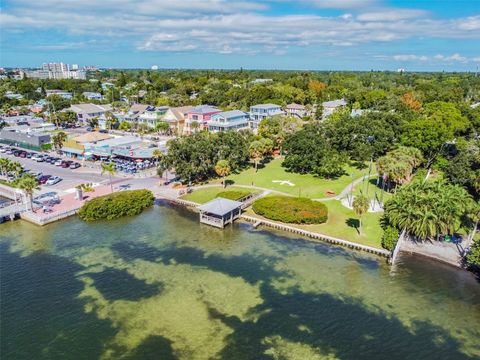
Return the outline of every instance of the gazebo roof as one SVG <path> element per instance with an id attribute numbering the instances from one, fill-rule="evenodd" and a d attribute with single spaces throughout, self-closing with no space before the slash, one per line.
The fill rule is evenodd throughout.
<path id="1" fill-rule="evenodd" d="M 236 209 L 240 208 L 244 204 L 241 202 L 218 197 L 202 205 L 198 206 L 199 210 L 213 214 L 219 216 L 223 216 L 227 214 Z"/>

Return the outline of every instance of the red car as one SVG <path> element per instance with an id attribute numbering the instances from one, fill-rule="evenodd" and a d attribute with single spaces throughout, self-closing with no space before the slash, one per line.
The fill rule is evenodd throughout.
<path id="1" fill-rule="evenodd" d="M 46 183 L 51 176 L 52 175 L 45 175 L 41 177 L 40 176 L 39 183 L 42 184 L 46 184 Z"/>
<path id="2" fill-rule="evenodd" d="M 64 161 L 63 163 L 62 161 L 61 167 L 64 168 L 69 168 L 71 163 L 73 162 L 71 161 Z"/>

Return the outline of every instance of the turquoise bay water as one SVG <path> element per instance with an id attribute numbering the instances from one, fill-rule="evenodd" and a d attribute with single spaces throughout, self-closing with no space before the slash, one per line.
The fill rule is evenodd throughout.
<path id="1" fill-rule="evenodd" d="M 108 222 L 84 223 L 74 218 L 42 228 L 20 221 L 0 225 L 0 292 L 1 320 L 0 355 L 2 359 L 393 359 L 480 359 L 480 285 L 471 274 L 414 257 L 403 257 L 393 271 L 379 258 L 320 243 L 309 242 L 281 232 L 272 233 L 243 224 L 220 230 L 199 224 L 196 215 L 181 208 L 162 204 L 137 217 Z"/>

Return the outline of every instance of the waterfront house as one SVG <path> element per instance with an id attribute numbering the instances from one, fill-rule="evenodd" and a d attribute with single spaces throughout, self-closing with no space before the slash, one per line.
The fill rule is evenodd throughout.
<path id="1" fill-rule="evenodd" d="M 325 119 L 332 115 L 336 110 L 344 107 L 347 105 L 347 101 L 344 99 L 338 99 L 336 100 L 323 102 L 323 116 L 322 114 L 323 119 Z"/>
<path id="2" fill-rule="evenodd" d="M 189 112 L 194 108 L 191 106 L 184 106 L 182 107 L 172 107 L 167 110 L 162 120 L 169 123 L 170 127 L 174 133 L 179 134 L 183 133 L 184 124 Z"/>
<path id="3" fill-rule="evenodd" d="M 209 132 L 235 131 L 243 129 L 247 129 L 249 126 L 249 114 L 240 110 L 232 110 L 218 113 L 213 115 L 208 123 L 208 128 Z"/>
<path id="4" fill-rule="evenodd" d="M 242 207 L 243 203 L 238 201 L 231 200 L 219 197 L 218 197 L 202 205 L 198 206 L 197 210 L 198 209 L 200 213 L 200 222 L 203 223 L 220 228 L 223 228 L 230 223 L 233 223 L 234 220 L 240 217 L 242 211 Z"/>
<path id="5" fill-rule="evenodd" d="M 285 114 L 279 105 L 273 104 L 258 104 L 250 107 L 250 125 L 252 129 L 256 129 L 261 120 L 265 119 L 265 118 L 274 116 L 279 115 L 283 115 Z"/>
<path id="6" fill-rule="evenodd" d="M 200 105 L 192 108 L 187 114 L 187 118 L 185 122 L 184 133 L 191 134 L 193 130 L 190 125 L 194 122 L 198 122 L 200 130 L 207 128 L 207 124 L 211 119 L 213 115 L 222 112 L 219 109 L 209 105 Z"/>

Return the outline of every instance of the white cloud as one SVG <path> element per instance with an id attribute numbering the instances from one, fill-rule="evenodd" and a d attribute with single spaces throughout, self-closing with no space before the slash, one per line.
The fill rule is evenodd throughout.
<path id="1" fill-rule="evenodd" d="M 480 61 L 480 58 L 474 57 L 476 58 L 468 58 L 459 54 L 460 53 L 454 53 L 456 54 L 448 55 L 439 54 L 430 57 L 425 55 L 405 54 L 401 54 L 392 56 L 392 60 L 407 62 L 411 61 L 414 62 L 419 61 L 423 62 L 430 61 L 438 62 L 455 63 L 455 62 L 464 63 Z M 378 55 L 377 58 L 389 58 L 383 55 Z"/>
<path id="2" fill-rule="evenodd" d="M 428 61 L 428 57 L 426 56 L 422 56 L 411 54 L 403 54 L 399 55 L 394 55 L 393 58 L 394 60 L 399 61 Z"/>
<path id="3" fill-rule="evenodd" d="M 427 14 L 427 12 L 421 10 L 407 9 L 393 9 L 391 10 L 387 10 L 371 12 L 362 13 L 356 17 L 359 21 L 374 22 L 396 21 L 401 20 L 409 19 L 418 18 Z"/>

